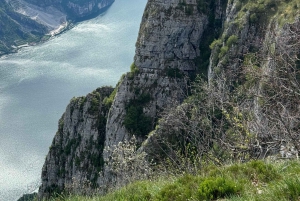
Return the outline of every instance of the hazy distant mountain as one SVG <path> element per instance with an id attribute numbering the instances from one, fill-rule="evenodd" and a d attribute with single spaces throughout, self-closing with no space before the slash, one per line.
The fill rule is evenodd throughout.
<path id="1" fill-rule="evenodd" d="M 4 0 L 0 0 L 0 55 L 13 52 L 19 47 L 21 46 L 38 42 L 49 37 L 43 37 L 47 34 L 52 35 L 59 32 L 62 28 L 67 26 L 69 21 L 79 21 L 94 17 L 109 7 L 115 0 Z"/>
<path id="2" fill-rule="evenodd" d="M 28 17 L 14 11 L 11 5 L 2 0 L 0 3 L 0 54 L 8 53 L 14 50 L 18 46 L 23 45 L 29 43 L 40 41 L 45 34 L 50 30 L 45 26 Z"/>
<path id="3" fill-rule="evenodd" d="M 114 0 L 25 0 L 26 2 L 42 7 L 47 7 L 52 6 L 61 11 L 67 14 L 68 18 L 70 18 L 74 20 L 80 20 L 92 17 L 100 13 L 114 2 Z"/>

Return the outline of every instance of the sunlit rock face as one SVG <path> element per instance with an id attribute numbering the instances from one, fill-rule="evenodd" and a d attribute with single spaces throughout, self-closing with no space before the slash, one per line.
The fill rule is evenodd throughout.
<path id="1" fill-rule="evenodd" d="M 103 103 L 103 100 L 109 96 L 114 89 L 106 86 L 98 89 L 84 97 L 73 98 L 59 121 L 58 130 L 49 149 L 42 171 L 42 184 L 39 190 L 39 197 L 48 197 L 55 193 L 59 193 L 66 189 L 75 190 L 79 192 L 80 189 L 85 192 L 97 188 L 97 180 L 104 163 L 102 154 L 104 146 L 105 136 L 105 127 L 109 107 Z M 86 185 L 88 182 L 90 184 L 83 189 L 80 187 Z"/>
<path id="2" fill-rule="evenodd" d="M 136 52 L 133 65 L 133 71 L 124 76 L 120 83 L 113 103 L 109 113 L 106 129 L 106 136 L 105 147 L 111 147 L 124 140 L 129 140 L 134 134 L 141 144 L 146 138 L 150 131 L 154 129 L 160 112 L 169 107 L 173 107 L 182 102 L 186 97 L 189 75 L 195 73 L 197 66 L 195 60 L 201 55 L 200 46 L 204 31 L 208 25 L 208 16 L 198 8 L 198 4 L 196 0 L 187 1 L 183 7 L 181 0 L 149 0 L 146 6 L 142 20 L 136 45 Z M 129 124 L 127 120 L 132 118 L 132 108 L 137 107 L 142 108 L 142 114 L 135 120 L 141 124 L 145 124 L 140 119 L 148 118 L 147 124 L 151 128 L 139 128 Z M 110 167 L 106 166 L 104 174 L 109 181 L 117 180 L 110 172 Z M 104 154 L 104 159 L 108 159 L 109 155 Z"/>
<path id="3" fill-rule="evenodd" d="M 130 134 L 123 124 L 126 113 L 125 105 L 131 101 L 136 99 L 143 94 L 149 94 L 150 100 L 143 105 L 143 112 L 152 118 L 155 118 L 159 110 L 167 106 L 172 100 L 181 102 L 184 97 L 184 88 L 186 81 L 185 77 L 186 72 L 195 71 L 196 67 L 194 59 L 200 55 L 199 47 L 203 32 L 208 23 L 208 19 L 206 15 L 198 11 L 196 1 L 190 1 L 188 4 L 191 11 L 188 12 L 181 8 L 179 1 L 169 1 L 149 0 L 145 9 L 141 24 L 138 38 L 136 44 L 136 53 L 134 59 L 134 65 L 139 72 L 129 74 L 122 80 L 110 112 L 107 129 L 107 136 L 106 145 L 116 144 L 121 140 L 130 136 Z"/>
<path id="4" fill-rule="evenodd" d="M 110 108 L 104 113 L 106 123 L 97 128 L 106 135 L 101 141 L 101 147 L 98 151 L 103 161 L 109 160 L 111 156 L 102 150 L 108 149 L 121 142 L 129 139 L 135 134 L 139 145 L 143 148 L 149 133 L 154 130 L 151 134 L 155 137 L 155 131 L 160 112 L 169 107 L 175 107 L 187 97 L 189 76 L 197 72 L 197 60 L 202 58 L 205 51 L 202 46 L 208 36 L 213 33 L 211 42 L 219 38 L 216 46 L 212 46 L 207 59 L 208 77 L 209 82 L 215 82 L 221 89 L 216 89 L 221 95 L 224 91 L 229 92 L 233 87 L 223 81 L 235 80 L 234 74 L 224 77 L 218 76 L 220 72 L 226 72 L 227 69 L 240 71 L 243 64 L 244 54 L 259 48 L 264 49 L 270 32 L 272 23 L 257 27 L 253 22 L 249 21 L 250 13 L 246 12 L 241 18 L 237 6 L 238 0 L 230 1 L 210 1 L 209 9 L 199 1 L 193 0 L 148 0 L 141 23 L 139 34 L 136 44 L 136 52 L 130 73 L 123 75 L 115 90 L 114 99 Z M 83 130 L 88 136 L 95 132 L 88 122 L 99 117 L 100 109 L 93 117 L 84 115 L 82 122 L 72 129 L 63 125 L 62 130 L 64 135 L 55 137 L 53 144 L 66 140 L 74 142 L 79 149 L 72 149 L 70 155 L 81 158 L 79 153 L 95 153 L 97 148 L 91 148 L 82 144 L 82 139 L 75 136 Z M 62 166 L 59 161 L 65 161 L 62 154 L 56 152 L 51 155 L 51 149 L 45 163 L 42 175 L 43 183 L 39 193 L 42 197 L 45 189 L 52 189 L 55 193 L 55 187 L 60 186 L 60 191 L 67 182 L 62 180 L 57 174 L 58 168 Z M 121 182 L 112 174 L 111 167 L 103 163 L 101 167 L 101 177 L 95 182 L 100 186 L 108 186 L 114 182 Z M 72 166 L 65 167 L 63 171 L 68 172 L 68 183 L 71 177 L 85 178 L 85 169 L 75 168 L 76 159 Z M 73 121 L 78 122 L 78 116 L 70 116 L 70 109 L 67 110 L 64 116 L 64 122 L 70 122 L 66 124 L 71 126 Z M 60 149 L 70 150 L 68 144 L 60 143 Z M 260 110 L 255 108 L 255 101 L 252 105 L 255 112 Z M 219 29 L 220 33 L 214 34 L 215 29 Z M 77 112 L 81 116 L 87 112 Z M 89 164 L 88 161 L 83 160 L 84 164 Z M 146 145 L 151 148 L 152 143 Z M 47 190 L 48 196 L 52 193 Z M 66 153 L 64 157 L 70 157 Z"/>
<path id="5" fill-rule="evenodd" d="M 110 156 L 86 145 L 86 136 L 95 136 L 100 128 L 105 131 L 105 136 L 101 141 L 106 148 L 126 139 L 128 139 L 134 134 L 137 136 L 139 143 L 146 139 L 147 134 L 155 127 L 157 114 L 165 108 L 183 101 L 186 98 L 188 74 L 196 70 L 195 58 L 201 54 L 199 48 L 203 33 L 208 23 L 208 17 L 197 9 L 197 5 L 196 1 L 189 2 L 189 6 L 192 11 L 186 12 L 180 5 L 179 1 L 148 1 L 142 21 L 139 34 L 136 45 L 136 55 L 134 59 L 133 72 L 128 73 L 122 77 L 117 87 L 115 97 L 107 117 L 107 122 L 101 127 L 94 127 L 90 125 L 96 124 L 99 113 L 95 113 L 94 116 L 86 115 L 90 102 L 88 98 L 81 111 L 79 106 L 71 102 L 61 120 L 65 123 L 60 126 L 59 130 L 54 139 L 48 155 L 45 162 L 42 174 L 42 185 L 39 191 L 40 197 L 46 197 L 50 195 L 54 192 L 60 191 L 70 183 L 72 177 L 80 181 L 85 179 L 96 181 L 98 186 L 108 185 L 108 182 L 115 182 L 115 178 L 110 173 L 110 167 L 103 164 L 102 168 L 103 172 L 102 178 L 97 180 L 94 176 L 99 173 L 99 170 L 91 169 L 88 174 L 92 174 L 91 177 L 87 175 L 85 167 L 91 167 L 87 159 L 80 159 L 82 154 L 100 153 L 104 162 Z M 135 108 L 138 115 L 135 120 L 141 125 L 149 125 L 145 127 L 132 128 L 128 120 L 131 118 L 129 108 Z M 61 153 L 57 150 L 70 150 L 70 153 Z M 75 108 L 71 114 L 71 108 Z M 69 142 L 74 142 L 69 146 Z M 77 126 L 69 126 L 74 124 Z M 77 161 L 81 161 L 79 165 Z"/>
<path id="6" fill-rule="evenodd" d="M 199 46 L 203 32 L 208 23 L 208 16 L 202 13 L 197 10 L 197 4 L 196 0 L 188 2 L 188 11 L 183 8 L 179 3 L 179 1 L 166 1 L 152 0 L 148 2 L 142 21 L 138 39 L 136 45 L 135 63 L 138 67 L 143 68 L 158 69 L 162 70 L 169 67 L 172 68 L 178 68 L 185 71 L 195 70 L 195 65 L 193 60 L 200 55 Z"/>

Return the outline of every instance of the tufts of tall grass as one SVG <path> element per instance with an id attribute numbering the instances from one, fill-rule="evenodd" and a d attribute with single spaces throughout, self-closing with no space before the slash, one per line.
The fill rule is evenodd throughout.
<path id="1" fill-rule="evenodd" d="M 183 201 L 208 200 L 248 201 L 295 201 L 300 200 L 300 162 L 296 161 L 267 162 L 265 161 L 252 161 L 244 164 L 234 164 L 222 167 L 208 166 L 195 175 L 185 175 L 165 177 L 166 176 L 158 177 L 153 180 L 136 181 L 118 190 L 111 192 L 104 196 L 94 196 L 92 197 L 71 195 L 67 196 L 62 196 L 51 199 L 51 201 L 149 201 Z"/>

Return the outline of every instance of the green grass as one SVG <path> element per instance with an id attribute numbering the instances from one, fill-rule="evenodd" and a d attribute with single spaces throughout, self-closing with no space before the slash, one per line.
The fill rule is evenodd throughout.
<path id="1" fill-rule="evenodd" d="M 287 200 L 295 201 L 300 199 L 300 163 L 297 161 L 287 161 L 275 162 L 253 161 L 242 164 L 235 164 L 221 167 L 211 166 L 206 167 L 196 175 L 187 175 L 164 177 L 159 177 L 154 180 L 138 181 L 128 185 L 118 190 L 111 192 L 104 196 L 95 196 L 91 197 L 81 196 L 63 196 L 50 200 L 53 201 L 141 201 L 175 201 L 198 200 L 217 200 L 240 201 L 250 200 L 263 201 L 289 201 Z"/>

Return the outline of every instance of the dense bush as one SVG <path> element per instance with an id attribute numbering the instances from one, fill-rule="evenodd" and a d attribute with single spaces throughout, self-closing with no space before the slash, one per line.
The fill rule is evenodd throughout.
<path id="1" fill-rule="evenodd" d="M 126 115 L 123 122 L 126 129 L 132 134 L 134 134 L 138 136 L 144 136 L 148 134 L 151 130 L 152 119 L 149 117 L 143 114 L 143 107 L 141 106 L 130 105 L 126 110 Z"/>
<path id="2" fill-rule="evenodd" d="M 228 178 L 216 177 L 218 178 L 208 178 L 201 182 L 198 191 L 198 196 L 199 200 L 213 200 L 221 198 L 229 197 L 230 196 L 238 193 L 241 189 L 241 187 L 236 183 L 232 180 Z"/>
<path id="3" fill-rule="evenodd" d="M 235 35 L 231 35 L 227 40 L 226 42 L 226 46 L 228 46 L 230 48 L 233 44 L 237 43 L 238 39 L 239 38 Z"/>
<path id="4" fill-rule="evenodd" d="M 145 115 L 143 111 L 143 107 L 151 100 L 150 94 L 144 94 L 144 93 L 140 95 L 135 99 L 131 100 L 126 106 L 126 115 L 125 115 L 123 123 L 126 129 L 132 134 L 139 136 L 145 136 L 151 131 L 152 127 L 152 118 L 148 116 Z"/>
<path id="5" fill-rule="evenodd" d="M 210 46 L 210 49 L 212 49 L 216 46 L 218 46 L 222 45 L 222 43 L 221 39 L 216 40 L 216 39 L 210 44 L 209 48 Z"/>

